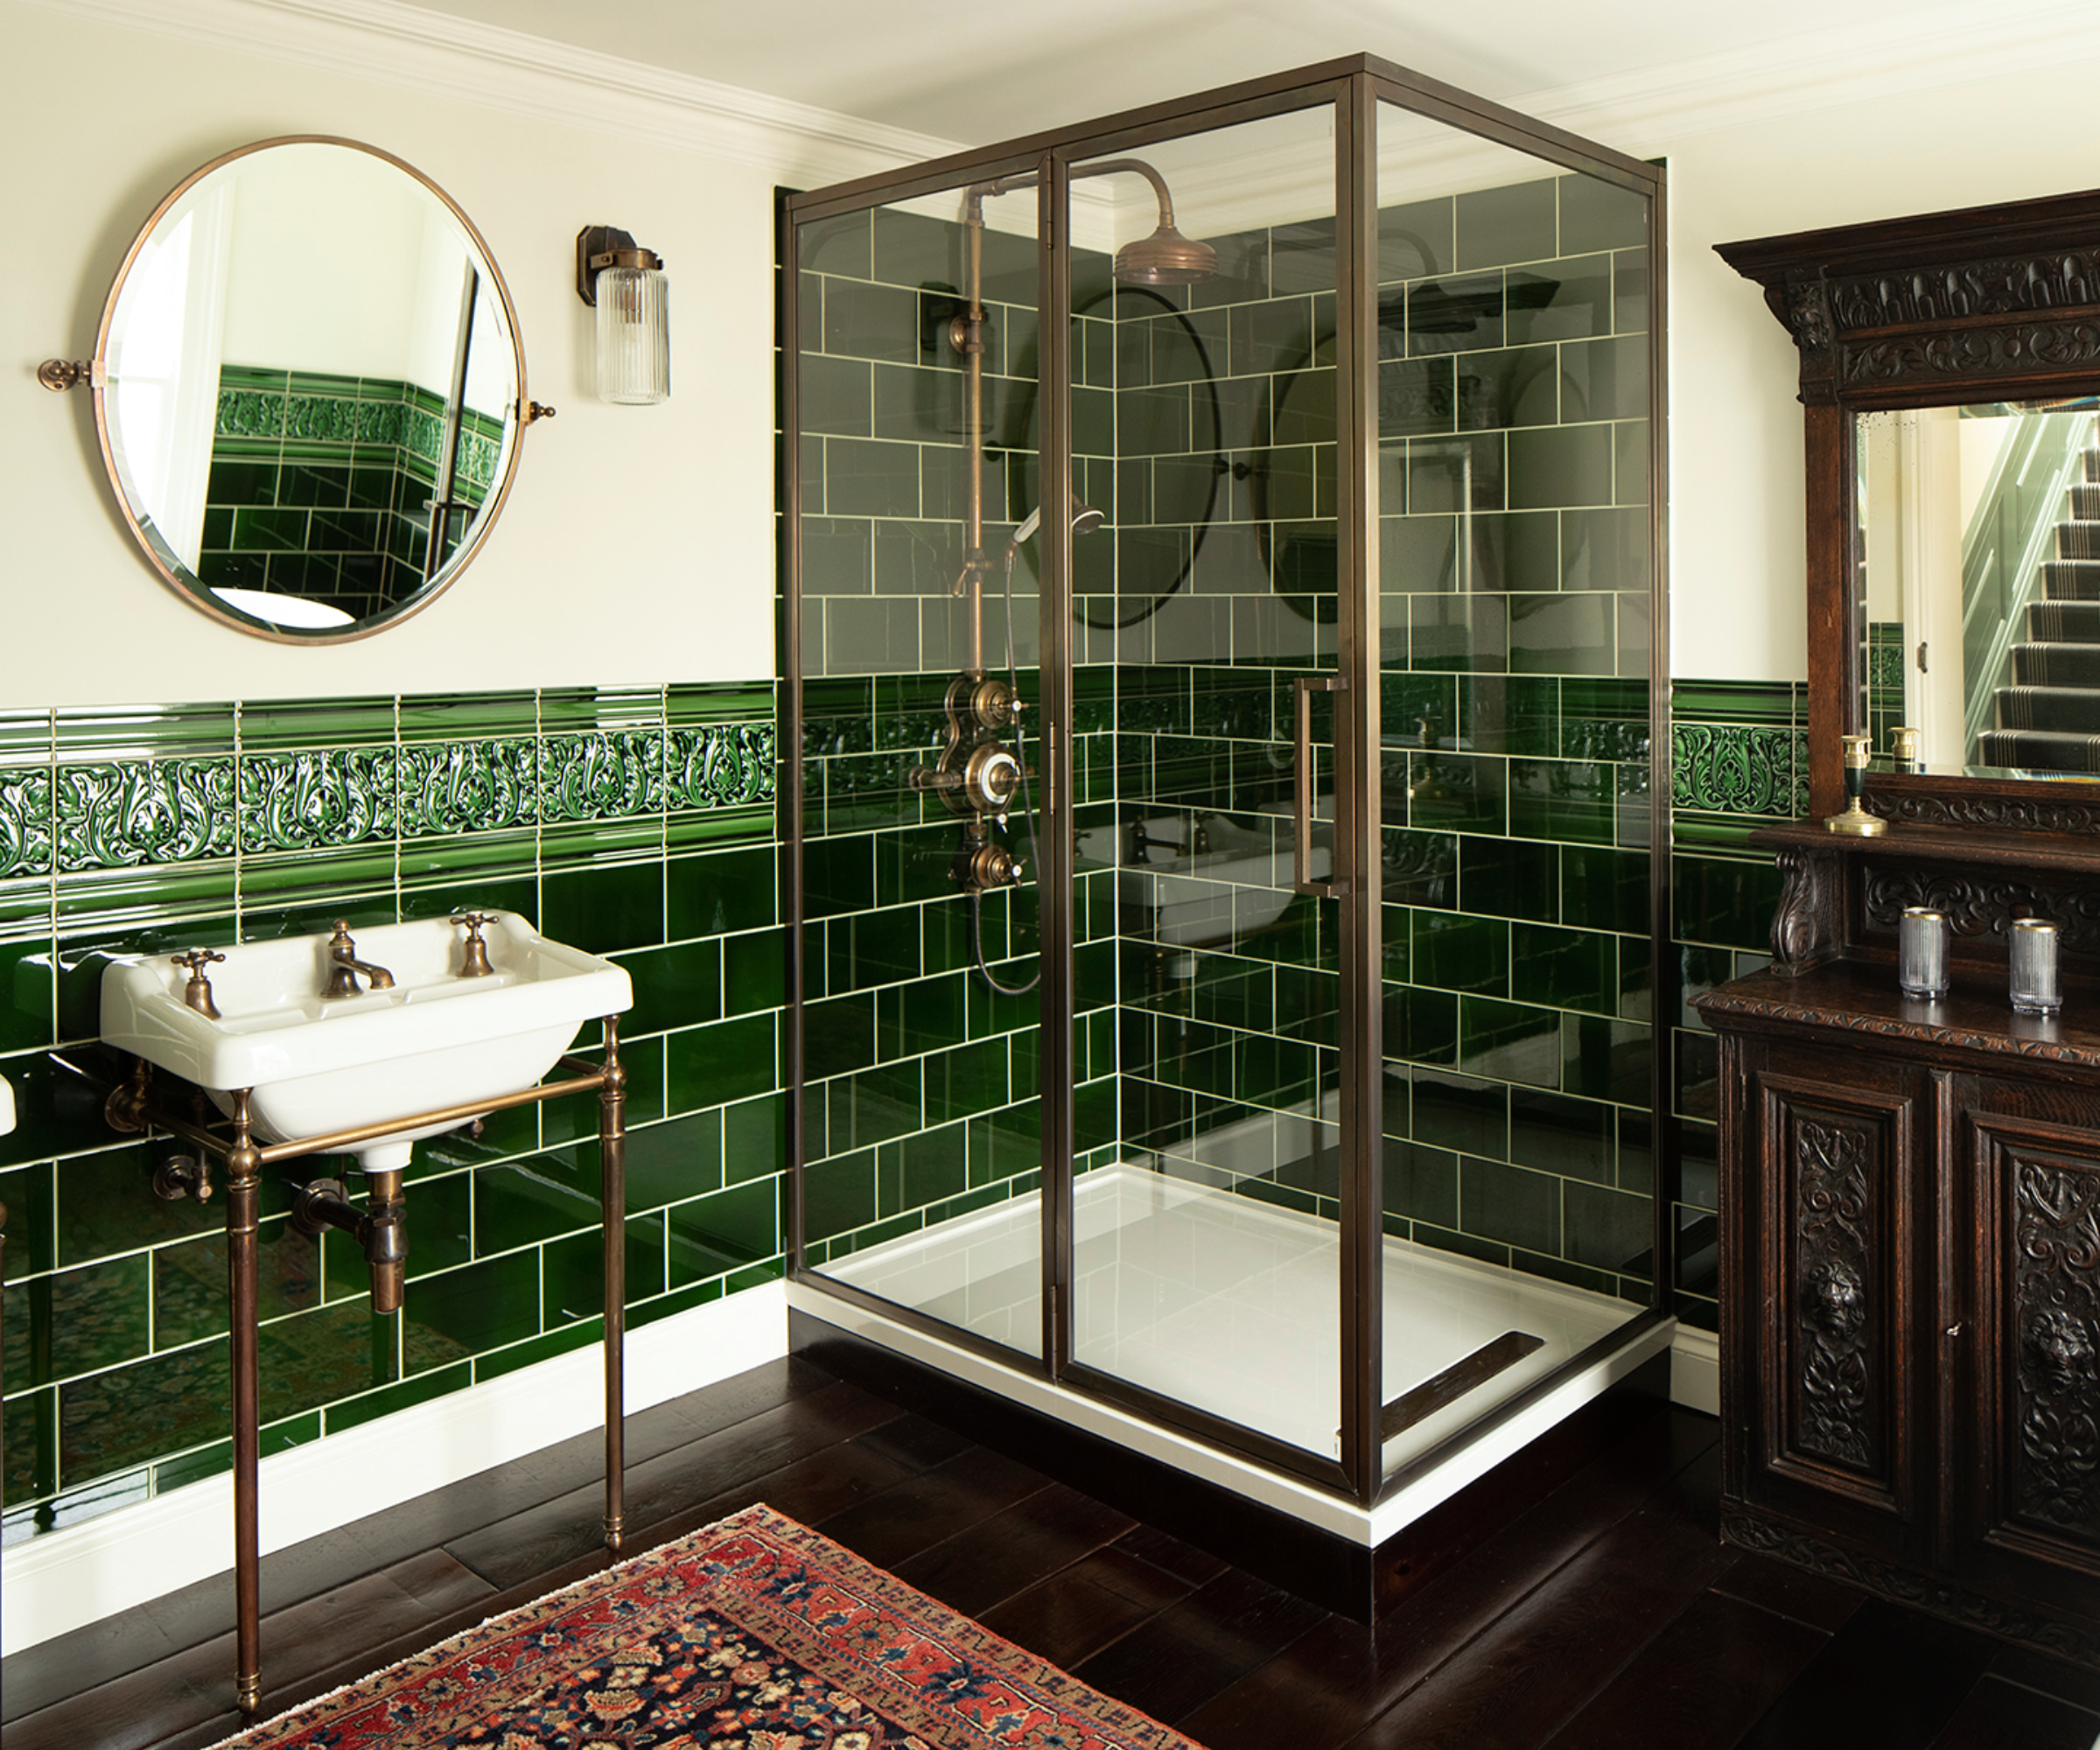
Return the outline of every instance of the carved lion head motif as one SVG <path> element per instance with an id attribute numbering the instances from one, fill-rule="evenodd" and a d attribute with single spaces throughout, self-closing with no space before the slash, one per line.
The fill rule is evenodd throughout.
<path id="1" fill-rule="evenodd" d="M 2095 1375 L 2096 1348 L 2094 1335 L 2086 1320 L 2062 1308 L 2044 1308 L 2034 1313 L 2026 1323 L 2022 1344 L 2024 1368 L 2034 1388 L 2054 1393 L 2092 1385 Z"/>
<path id="2" fill-rule="evenodd" d="M 1866 1313 L 1865 1288 L 1855 1270 L 1841 1262 L 1827 1262 L 1812 1273 L 1803 1287 L 1802 1312 L 1805 1320 L 1831 1336 L 1847 1336 L 1863 1325 Z"/>

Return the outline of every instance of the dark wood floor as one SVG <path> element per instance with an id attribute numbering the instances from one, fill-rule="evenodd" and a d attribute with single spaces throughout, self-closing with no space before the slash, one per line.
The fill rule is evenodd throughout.
<path id="1" fill-rule="evenodd" d="M 1328 1614 L 983 1446 L 798 1360 L 783 1361 L 631 1418 L 628 1515 L 643 1548 L 762 1500 L 1216 1750 L 1639 1746 L 1640 1749 L 1866 1746 L 1868 1750 L 2088 1750 L 2100 1733 L 2100 1677 L 1960 1631 L 1716 1542 L 1717 1426 L 1710 1418 L 1661 1406 L 1572 1480 L 1368 1629 Z M 595 1436 L 568 1442 L 271 1558 L 265 1564 L 265 1707 L 273 1712 L 600 1567 Z M 189 1588 L 7 1660 L 0 1671 L 7 1750 L 109 1750 L 205 1745 L 232 1730 L 230 1582 Z"/>

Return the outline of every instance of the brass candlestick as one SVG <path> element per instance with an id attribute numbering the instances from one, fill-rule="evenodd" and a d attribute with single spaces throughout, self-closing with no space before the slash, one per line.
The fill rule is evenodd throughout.
<path id="1" fill-rule="evenodd" d="M 1864 735 L 1844 735 L 1844 780 L 1848 806 L 1843 813 L 1825 818 L 1824 823 L 1828 830 L 1861 836 L 1879 836 L 1886 832 L 1886 822 L 1866 811 L 1862 803 L 1866 770 L 1870 758 L 1870 737 Z"/>
<path id="2" fill-rule="evenodd" d="M 1914 769 L 1919 761 L 1920 747 L 1920 733 L 1916 729 L 1906 726 L 1896 726 L 1890 730 L 1891 758 L 1899 769 Z"/>

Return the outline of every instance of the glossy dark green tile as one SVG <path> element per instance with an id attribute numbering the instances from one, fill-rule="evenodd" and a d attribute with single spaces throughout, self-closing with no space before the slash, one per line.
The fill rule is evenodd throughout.
<path id="1" fill-rule="evenodd" d="M 574 1235 L 543 1248 L 544 1315 L 549 1328 L 582 1320 L 602 1319 L 604 1300 L 604 1237 L 598 1232 Z M 624 1263 L 627 1304 L 665 1292 L 665 1232 L 663 1217 L 654 1215 L 627 1221 L 624 1235 Z"/>
<path id="2" fill-rule="evenodd" d="M 227 1348 L 222 1339 L 74 1381 L 59 1387 L 59 1482 L 70 1487 L 145 1463 L 162 1455 L 228 1436 Z"/>
<path id="3" fill-rule="evenodd" d="M 1510 262 L 1542 260 L 1557 254 L 1558 224 L 1557 179 L 1544 179 L 1458 195 L 1455 204 L 1456 264 L 1463 270 Z"/>
<path id="4" fill-rule="evenodd" d="M 617 956 L 634 983 L 634 1007 L 622 1018 L 624 1031 L 637 1035 L 720 1018 L 722 1011 L 722 961 L 720 944 L 712 939 L 628 951 Z"/>
<path id="5" fill-rule="evenodd" d="M 1430 1074 L 1418 1070 L 1412 1076 L 1412 1141 L 1458 1152 L 1475 1153 L 1501 1159 L 1508 1156 L 1509 1090 L 1498 1082 L 1447 1073 Z"/>
<path id="6" fill-rule="evenodd" d="M 486 1259 L 407 1284 L 403 1316 L 409 1324 L 457 1346 L 465 1354 L 479 1353 L 537 1334 L 540 1328 L 540 1254 L 536 1251 L 524 1251 Z"/>
<path id="7" fill-rule="evenodd" d="M 711 1110 L 628 1130 L 626 1154 L 626 1208 L 632 1212 L 681 1202 L 718 1190 L 723 1183 L 724 1155 L 723 1113 Z"/>
<path id="8" fill-rule="evenodd" d="M 1558 1052 L 1561 1012 L 1469 994 L 1460 998 L 1460 1066 L 1466 1070 L 1513 1082 L 1546 1088 L 1557 1086 L 1559 1077 Z"/>
<path id="9" fill-rule="evenodd" d="M 1510 1091 L 1510 1161 L 1567 1177 L 1608 1182 L 1613 1173 L 1614 1146 L 1614 1112 L 1609 1106 L 1533 1088 L 1515 1088 Z"/>
<path id="10" fill-rule="evenodd" d="M 780 1253 L 782 1244 L 780 1212 L 777 1206 L 777 1180 L 765 1177 L 675 1208 L 668 1214 L 670 1284 L 674 1289 L 697 1279 L 749 1264 Z"/>
<path id="11" fill-rule="evenodd" d="M 775 854 L 770 846 L 673 859 L 668 865 L 665 875 L 670 941 L 758 928 L 774 924 L 777 920 L 778 894 Z M 857 839 L 844 842 L 859 846 L 864 860 L 867 841 Z"/>
<path id="12" fill-rule="evenodd" d="M 1559 1254 L 1562 1236 L 1562 1193 L 1566 1181 L 1552 1174 L 1536 1172 L 1496 1161 L 1467 1156 L 1460 1162 L 1460 1222 L 1463 1231 L 1480 1237 L 1550 1255 Z"/>
<path id="13" fill-rule="evenodd" d="M 755 1096 L 776 1087 L 776 1028 L 774 1015 L 762 1014 L 690 1029 L 671 1035 L 666 1042 L 668 1097 L 672 1112 L 683 1112 Z"/>
<path id="14" fill-rule="evenodd" d="M 1651 1273 L 1654 1243 L 1654 1217 L 1651 1200 L 1595 1185 L 1571 1182 L 1564 1186 L 1564 1201 L 1565 1256 L 1574 1262 L 1620 1273 L 1644 1278 Z"/>
<path id="15" fill-rule="evenodd" d="M 142 1358 L 148 1351 L 150 1260 L 142 1254 L 85 1268 L 34 1278 L 6 1290 L 6 1376 L 11 1390 L 46 1384 Z"/>
<path id="16" fill-rule="evenodd" d="M 722 945 L 724 965 L 724 1009 L 731 1016 L 779 1007 L 785 1002 L 785 941 L 781 931 L 769 929 L 724 937 Z"/>
<path id="17" fill-rule="evenodd" d="M 468 1362 L 459 1361 L 329 1405 L 324 1413 L 327 1432 L 337 1434 L 462 1389 L 473 1382 L 473 1366 Z"/>
<path id="18" fill-rule="evenodd" d="M 225 1238 L 222 1228 L 180 1243 L 160 1246 L 135 1260 L 143 1267 L 150 1263 L 154 1348 L 164 1352 L 225 1334 L 228 1326 L 228 1281 Z M 262 1223 L 258 1238 L 258 1304 L 262 1318 L 268 1321 L 313 1308 L 323 1299 L 320 1259 L 315 1240 L 292 1233 L 286 1220 L 275 1218 Z"/>
<path id="19" fill-rule="evenodd" d="M 568 1148 L 536 1155 L 523 1161 L 481 1169 L 473 1174 L 474 1230 L 477 1251 L 484 1259 L 537 1243 L 551 1236 L 596 1225 L 599 1218 L 599 1177 L 595 1150 Z"/>
<path id="20" fill-rule="evenodd" d="M 554 939 L 593 953 L 607 953 L 657 942 L 664 940 L 666 869 L 661 860 L 608 864 L 542 878 L 541 931 Z"/>
<path id="21" fill-rule="evenodd" d="M 1416 983 L 1445 989 L 1508 995 L 1512 963 L 1509 926 L 1497 920 L 1429 911 L 1416 911 L 1410 922 L 1412 976 Z"/>
<path id="22" fill-rule="evenodd" d="M 1382 1208 L 1387 1214 L 1454 1228 L 1458 1222 L 1459 1196 L 1458 1157 L 1448 1150 L 1389 1136 L 1382 1140 Z"/>
<path id="23" fill-rule="evenodd" d="M 1599 1017 L 1567 1014 L 1562 1019 L 1562 1091 L 1586 1097 L 1646 1108 L 1649 1098 L 1650 1028 L 1640 1024 Z"/>
<path id="24" fill-rule="evenodd" d="M 875 1151 L 872 1146 L 853 1153 L 808 1162 L 803 1170 L 803 1214 L 805 1235 L 810 1239 L 825 1239 L 864 1225 L 875 1219 Z"/>
<path id="25" fill-rule="evenodd" d="M 1509 994 L 1518 1001 L 1609 1014 L 1618 1009 L 1619 989 L 1616 937 L 1603 934 L 1519 923 L 1512 930 Z"/>
<path id="26" fill-rule="evenodd" d="M 1452 1064 L 1457 1060 L 1459 999 L 1455 993 L 1410 985 L 1387 989 L 1384 999 L 1384 1051 L 1389 1059 L 1421 1064 Z"/>

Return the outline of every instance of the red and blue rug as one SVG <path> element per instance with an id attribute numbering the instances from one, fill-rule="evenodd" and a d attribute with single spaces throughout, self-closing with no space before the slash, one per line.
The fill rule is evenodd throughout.
<path id="1" fill-rule="evenodd" d="M 226 1740 L 243 1750 L 537 1750 L 546 1746 L 619 1746 L 619 1750 L 1200 1750 L 1200 1746 L 958 1614 L 797 1522 L 760 1505 L 460 1634 L 368 1679 Z"/>

